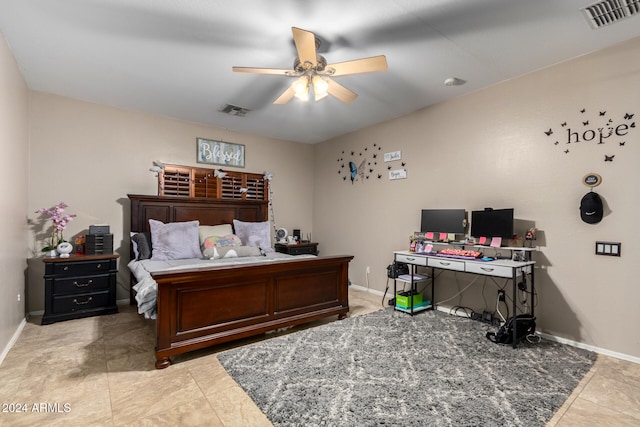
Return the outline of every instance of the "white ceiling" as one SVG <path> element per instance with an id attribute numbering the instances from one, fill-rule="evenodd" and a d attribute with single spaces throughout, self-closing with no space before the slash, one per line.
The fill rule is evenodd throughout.
<path id="1" fill-rule="evenodd" d="M 0 27 L 30 88 L 83 100 L 182 119 L 260 135 L 314 144 L 518 76 L 640 36 L 640 18 L 636 16 L 596 30 L 590 27 L 580 9 L 594 2 L 585 0 L 221 0 L 0 0 Z M 290 68 L 296 55 L 291 32 L 292 25 L 311 31 L 323 41 L 319 51 L 331 63 L 383 54 L 387 56 L 388 72 L 338 77 L 334 78 L 360 96 L 348 106 L 331 97 L 305 104 L 295 99 L 285 106 L 271 104 L 294 80 L 281 76 L 232 73 L 231 66 Z M 252 110 L 243 118 L 218 112 L 227 103 Z M 463 86 L 445 87 L 443 83 L 447 77 L 458 77 L 468 82 Z"/>

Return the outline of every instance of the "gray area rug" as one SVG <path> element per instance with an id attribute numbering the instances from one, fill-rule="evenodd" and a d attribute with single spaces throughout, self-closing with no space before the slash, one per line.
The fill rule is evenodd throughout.
<path id="1" fill-rule="evenodd" d="M 597 359 L 594 353 L 545 340 L 535 344 L 523 342 L 516 349 L 490 342 L 484 334 L 495 329 L 483 323 L 432 311 L 413 316 L 387 309 L 281 336 L 220 353 L 218 358 L 226 370 L 276 426 L 545 426 Z"/>

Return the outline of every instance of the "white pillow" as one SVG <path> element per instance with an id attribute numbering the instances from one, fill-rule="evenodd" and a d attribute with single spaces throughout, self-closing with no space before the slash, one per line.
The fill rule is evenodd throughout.
<path id="1" fill-rule="evenodd" d="M 246 222 L 235 220 L 233 222 L 235 233 L 241 240 L 244 246 L 257 246 L 265 253 L 273 252 L 274 250 L 271 244 L 271 226 L 269 221 L 261 222 Z"/>
<path id="2" fill-rule="evenodd" d="M 153 249 L 151 259 L 156 260 L 188 259 L 193 258 L 202 258 L 202 254 L 200 250 L 198 231 L 199 221 L 194 221 L 170 223 L 165 224 L 157 220 L 149 219 L 152 245 Z"/>
<path id="3" fill-rule="evenodd" d="M 231 224 L 224 224 L 215 226 L 205 225 L 200 225 L 198 230 L 199 238 L 199 243 L 201 247 L 207 238 L 213 236 L 220 237 L 232 234 L 233 232 Z"/>

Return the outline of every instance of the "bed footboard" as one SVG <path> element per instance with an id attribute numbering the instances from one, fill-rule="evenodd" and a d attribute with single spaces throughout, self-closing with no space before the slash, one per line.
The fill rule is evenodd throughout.
<path id="1" fill-rule="evenodd" d="M 353 256 L 330 256 L 282 261 L 238 267 L 220 267 L 212 269 L 197 269 L 175 272 L 154 273 L 153 277 L 158 285 L 158 296 L 156 334 L 156 368 L 165 368 L 170 365 L 170 356 L 246 337 L 289 326 L 297 325 L 333 315 L 344 318 L 349 310 L 348 299 L 348 266 Z"/>

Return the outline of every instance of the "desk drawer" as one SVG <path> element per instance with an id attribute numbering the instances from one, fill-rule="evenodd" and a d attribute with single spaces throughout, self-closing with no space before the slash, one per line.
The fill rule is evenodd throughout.
<path id="1" fill-rule="evenodd" d="M 491 263 L 474 263 L 468 262 L 466 265 L 466 272 L 477 274 L 487 275 L 508 278 L 512 278 L 512 268 L 505 266 L 499 266 L 491 265 Z"/>
<path id="2" fill-rule="evenodd" d="M 456 260 L 449 259 L 445 259 L 430 257 L 428 260 L 428 266 L 431 267 L 450 270 L 459 271 L 465 271 L 465 262 Z"/>
<path id="3" fill-rule="evenodd" d="M 405 254 L 396 254 L 395 257 L 395 261 L 398 262 L 406 263 L 421 266 L 427 266 L 427 257 L 421 256 L 417 256 Z"/>

